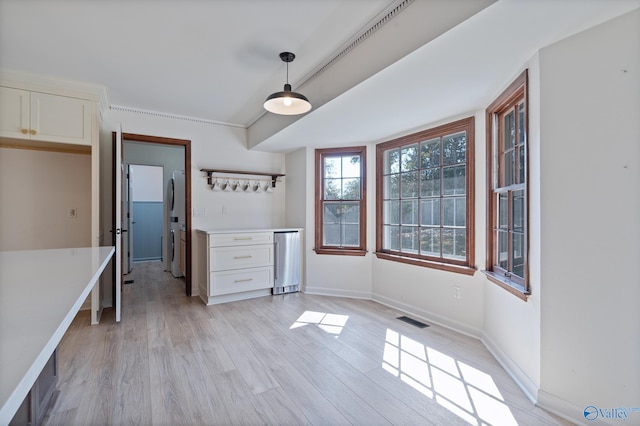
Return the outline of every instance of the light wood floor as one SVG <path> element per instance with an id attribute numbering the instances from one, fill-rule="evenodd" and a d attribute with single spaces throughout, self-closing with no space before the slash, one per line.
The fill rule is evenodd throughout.
<path id="1" fill-rule="evenodd" d="M 133 274 L 134 284 L 124 285 L 122 323 L 114 324 L 112 312 L 106 312 L 99 326 L 89 326 L 88 312 L 80 312 L 59 346 L 59 395 L 44 424 L 49 425 L 248 425 L 260 424 L 281 425 L 376 425 L 383 424 L 414 425 L 562 425 L 569 424 L 532 405 L 479 341 L 437 326 L 420 329 L 395 319 L 403 313 L 370 301 L 308 295 L 300 293 L 254 299 L 207 307 L 197 298 L 186 298 L 182 282 L 162 271 L 160 263 L 137 264 Z"/>

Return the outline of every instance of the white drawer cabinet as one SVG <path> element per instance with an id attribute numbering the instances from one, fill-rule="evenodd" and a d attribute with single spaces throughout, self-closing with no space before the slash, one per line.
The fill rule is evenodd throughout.
<path id="1" fill-rule="evenodd" d="M 8 87 L 0 87 L 0 137 L 70 144 L 86 145 L 91 146 L 92 142 L 92 112 L 93 102 L 87 100 Z"/>
<path id="2" fill-rule="evenodd" d="M 271 294 L 274 283 L 274 255 L 273 232 L 228 232 L 212 233 L 198 230 L 197 234 L 199 254 L 198 279 L 199 294 L 203 301 L 209 305 Z"/>
<path id="3" fill-rule="evenodd" d="M 210 246 L 213 247 L 242 246 L 264 244 L 273 244 L 273 232 L 247 232 L 245 233 L 215 234 L 210 234 Z"/>
<path id="4" fill-rule="evenodd" d="M 210 248 L 209 260 L 210 264 L 210 269 L 213 271 L 243 269 L 257 267 L 268 265 L 273 265 L 273 244 L 263 244 L 259 245 L 254 245 L 239 247 L 214 247 Z"/>
<path id="5" fill-rule="evenodd" d="M 273 287 L 272 281 L 273 271 L 272 267 L 259 267 L 255 268 L 250 268 L 239 270 L 212 272 L 210 274 L 210 286 L 214 289 L 217 295 L 236 293 L 240 293 L 250 291 L 264 289 L 266 284 L 269 288 Z"/>

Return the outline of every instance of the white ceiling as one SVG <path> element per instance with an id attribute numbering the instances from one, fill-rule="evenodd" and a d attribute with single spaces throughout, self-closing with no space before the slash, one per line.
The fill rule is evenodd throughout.
<path id="1" fill-rule="evenodd" d="M 514 77 L 537 50 L 564 37 L 639 7 L 640 0 L 498 0 L 415 0 L 411 2 L 365 40 L 320 74 L 313 74 L 364 31 L 404 1 L 393 0 L 0 0 L 0 68 L 106 86 L 111 105 L 131 109 L 148 110 L 248 128 L 249 146 L 259 150 L 288 151 L 303 146 L 339 146 L 382 140 L 485 106 Z M 287 50 L 296 53 L 296 60 L 289 66 L 289 83 L 309 97 L 315 109 L 303 117 L 285 118 L 265 113 L 261 105 L 268 94 L 281 90 L 287 75 L 277 53 Z"/>

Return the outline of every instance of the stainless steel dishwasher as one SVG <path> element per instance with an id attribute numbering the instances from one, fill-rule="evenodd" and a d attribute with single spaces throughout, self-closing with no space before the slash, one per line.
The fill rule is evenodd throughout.
<path id="1" fill-rule="evenodd" d="M 300 233 L 297 231 L 287 231 L 283 232 L 274 232 L 275 257 L 274 261 L 275 265 L 274 272 L 274 287 L 272 291 L 273 295 L 299 291 L 301 270 L 301 252 Z"/>

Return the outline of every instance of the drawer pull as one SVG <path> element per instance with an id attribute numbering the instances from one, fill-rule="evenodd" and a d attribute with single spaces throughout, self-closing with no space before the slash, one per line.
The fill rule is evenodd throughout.
<path id="1" fill-rule="evenodd" d="M 249 259 L 253 257 L 254 256 L 248 255 L 244 256 L 234 256 L 234 259 Z"/>
<path id="2" fill-rule="evenodd" d="M 249 282 L 253 280 L 254 279 L 250 278 L 248 279 L 234 280 L 234 283 Z"/>
<path id="3" fill-rule="evenodd" d="M 251 240 L 254 238 L 250 237 L 234 237 L 234 240 L 237 241 L 242 241 Z"/>

